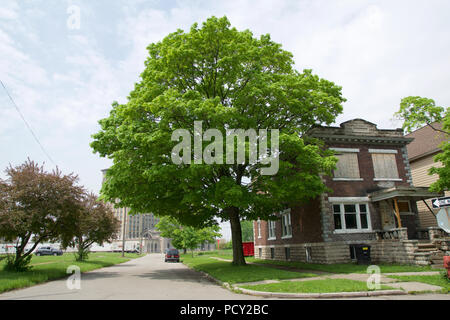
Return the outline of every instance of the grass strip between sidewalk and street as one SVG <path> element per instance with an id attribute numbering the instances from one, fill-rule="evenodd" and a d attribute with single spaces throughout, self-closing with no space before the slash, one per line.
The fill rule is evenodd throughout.
<path id="1" fill-rule="evenodd" d="M 72 265 L 80 267 L 81 273 L 126 262 L 132 259 L 140 257 L 140 255 L 128 253 L 122 258 L 121 253 L 101 252 L 97 253 L 91 253 L 88 260 L 81 262 L 75 260 L 74 254 L 70 253 L 66 253 L 61 256 L 33 256 L 31 262 L 32 270 L 24 272 L 11 272 L 3 270 L 5 260 L 0 261 L 0 293 L 7 291 L 31 286 L 52 280 L 63 278 L 69 276 L 67 273 L 67 268 Z"/>
<path id="2" fill-rule="evenodd" d="M 362 281 L 343 279 L 324 279 L 322 280 L 289 281 L 282 281 L 278 283 L 251 285 L 247 285 L 239 286 L 242 288 L 256 291 L 282 293 L 325 293 L 348 292 L 359 292 L 374 291 L 369 289 L 366 282 Z M 380 290 L 384 290 L 395 289 L 381 284 Z"/>
<path id="3" fill-rule="evenodd" d="M 312 277 L 317 276 L 316 274 L 295 272 L 282 270 L 261 266 L 254 265 L 236 266 L 232 265 L 230 262 L 213 259 L 208 255 L 198 255 L 193 258 L 190 254 L 182 255 L 182 262 L 192 269 L 205 272 L 214 278 L 223 282 L 227 282 L 231 284 L 267 280 L 277 280 L 299 278 Z"/>
<path id="4" fill-rule="evenodd" d="M 442 273 L 443 274 L 435 275 L 411 275 L 405 276 L 391 275 L 388 277 L 392 278 L 397 279 L 403 282 L 420 282 L 432 285 L 434 285 L 442 287 L 442 293 L 450 293 L 450 280 L 445 277 L 447 276 Z"/>

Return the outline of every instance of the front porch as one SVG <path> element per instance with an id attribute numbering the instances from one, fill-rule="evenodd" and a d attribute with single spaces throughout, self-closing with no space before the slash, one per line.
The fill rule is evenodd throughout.
<path id="1" fill-rule="evenodd" d="M 422 201 L 426 204 L 425 199 L 436 198 L 443 196 L 443 193 L 430 192 L 427 187 L 402 187 L 398 186 L 373 192 L 368 195 L 370 200 L 373 204 L 378 206 L 381 223 L 381 230 L 375 230 L 377 239 L 392 239 L 415 240 L 428 240 L 432 241 L 435 239 L 448 237 L 449 235 L 442 229 L 433 227 L 429 228 L 422 228 L 420 224 L 416 202 Z M 434 215 L 433 211 L 429 208 L 430 212 Z"/>
<path id="2" fill-rule="evenodd" d="M 373 192 L 369 196 L 371 202 L 378 205 L 382 229 L 378 230 L 374 230 L 377 242 L 379 242 L 380 253 L 383 261 L 390 257 L 394 262 L 397 258 L 391 255 L 399 254 L 409 258 L 414 264 L 423 265 L 430 265 L 438 267 L 442 267 L 443 263 L 443 256 L 449 254 L 450 239 L 449 234 L 440 228 L 436 227 L 421 228 L 419 220 L 416 202 L 425 200 L 431 198 L 441 197 L 443 194 L 430 192 L 426 187 L 394 187 Z M 402 250 L 392 251 L 393 242 L 397 242 L 401 244 Z M 382 254 L 384 251 L 389 252 L 387 255 Z M 434 215 L 433 211 L 429 208 L 430 212 Z"/>

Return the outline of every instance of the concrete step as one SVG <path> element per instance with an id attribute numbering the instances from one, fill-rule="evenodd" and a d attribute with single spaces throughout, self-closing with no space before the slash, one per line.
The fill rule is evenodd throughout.
<path id="1" fill-rule="evenodd" d="M 415 252 L 429 252 L 434 253 L 439 251 L 434 247 L 435 248 L 420 248 L 415 250 Z"/>
<path id="2" fill-rule="evenodd" d="M 431 257 L 435 252 L 430 251 L 428 252 L 415 252 L 412 254 L 416 257 L 421 256 Z"/>
<path id="3" fill-rule="evenodd" d="M 436 269 L 440 268 L 444 268 L 444 265 L 442 264 L 431 264 L 431 268 L 436 268 Z"/>
<path id="4" fill-rule="evenodd" d="M 436 245 L 433 243 L 418 243 L 418 248 L 421 249 L 426 249 L 428 248 L 432 249 L 436 249 Z"/>

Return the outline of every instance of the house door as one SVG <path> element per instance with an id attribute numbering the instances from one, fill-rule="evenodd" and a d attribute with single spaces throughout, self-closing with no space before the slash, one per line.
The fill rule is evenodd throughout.
<path id="1" fill-rule="evenodd" d="M 382 200 L 384 201 L 380 201 L 380 207 L 381 223 L 383 230 L 387 230 L 391 229 L 396 228 L 396 225 L 394 211 L 388 200 Z"/>

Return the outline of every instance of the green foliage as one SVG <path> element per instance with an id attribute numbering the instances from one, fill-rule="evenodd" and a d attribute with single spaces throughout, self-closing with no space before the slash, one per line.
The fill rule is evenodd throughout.
<path id="1" fill-rule="evenodd" d="M 428 125 L 435 130 L 437 134 L 443 134 L 448 138 L 450 134 L 450 108 L 445 108 L 440 106 L 436 106 L 434 100 L 417 96 L 411 96 L 402 99 L 399 111 L 394 114 L 398 119 L 403 120 L 403 129 L 407 132 L 411 132 L 416 129 L 425 125 Z M 431 191 L 439 192 L 447 190 L 450 190 L 450 147 L 449 138 L 440 145 L 442 152 L 434 157 L 434 162 L 442 162 L 442 167 L 431 167 L 428 174 L 437 174 L 440 178 L 429 187 Z M 437 122 L 443 122 L 442 130 L 437 128 L 433 124 Z"/>
<path id="2" fill-rule="evenodd" d="M 429 174 L 437 174 L 440 178 L 430 186 L 430 190 L 439 192 L 441 191 L 450 190 L 450 144 L 449 140 L 442 142 L 441 149 L 443 150 L 433 158 L 435 162 L 441 162 L 442 166 L 440 167 L 433 167 L 429 169 Z M 450 108 L 447 109 L 445 116 L 443 120 L 443 130 L 450 134 Z"/>
<path id="3" fill-rule="evenodd" d="M 394 114 L 395 117 L 400 120 L 403 120 L 403 129 L 408 133 L 412 132 L 412 131 L 425 125 L 434 123 L 442 121 L 445 109 L 443 107 L 435 105 L 435 101 L 432 99 L 416 96 L 409 96 L 401 100 L 400 107 L 399 111 Z"/>
<path id="4" fill-rule="evenodd" d="M 239 218 L 247 220 L 264 219 L 290 204 L 314 198 L 326 190 L 320 178 L 320 174 L 329 174 L 334 167 L 336 159 L 331 153 L 323 151 L 318 141 L 307 138 L 306 134 L 314 125 L 331 124 L 342 111 L 341 87 L 314 74 L 310 70 L 296 71 L 291 53 L 284 50 L 266 34 L 256 39 L 249 30 L 241 31 L 231 27 L 227 18 L 211 17 L 200 27 L 195 23 L 187 33 L 179 29 L 159 42 L 148 45 L 149 56 L 140 79 L 124 104 L 113 103 L 109 117 L 99 121 L 102 130 L 93 135 L 91 146 L 99 155 L 113 160 L 101 192 L 103 198 L 109 201 L 120 199 L 122 204 L 137 212 L 152 212 L 159 216 L 171 215 L 185 226 L 203 227 L 214 223 L 216 217 L 231 222 L 231 228 L 237 229 Z M 222 133 L 224 147 L 227 128 L 244 129 L 280 129 L 280 160 L 278 173 L 274 176 L 262 176 L 260 170 L 265 165 L 260 158 L 256 164 L 243 163 L 239 164 L 174 164 L 171 160 L 171 151 L 178 141 L 171 141 L 171 136 L 175 129 L 187 129 L 193 134 L 193 121 L 203 121 L 203 130 L 216 129 Z M 203 151 L 210 143 L 204 142 Z"/>
<path id="5" fill-rule="evenodd" d="M 4 267 L 4 271 L 27 272 L 26 271 L 32 270 L 32 266 L 30 266 L 30 264 L 32 257 L 33 256 L 29 255 L 21 259 L 17 259 L 16 255 L 11 254 L 7 254 L 6 257 Z"/>
<path id="6" fill-rule="evenodd" d="M 245 242 L 250 242 L 254 240 L 253 229 L 253 222 L 251 221 L 243 220 L 242 222 L 241 220 L 242 237 L 242 241 Z"/>
<path id="7" fill-rule="evenodd" d="M 201 228 L 195 228 L 191 226 L 183 226 L 173 217 L 166 216 L 161 218 L 156 227 L 161 233 L 161 237 L 172 238 L 172 244 L 175 248 L 180 249 L 189 249 L 194 250 L 200 245 L 206 242 L 214 242 L 216 238 L 221 236 L 220 232 L 220 227 L 217 225 Z"/>

